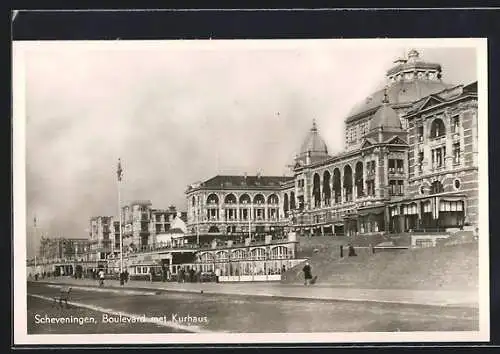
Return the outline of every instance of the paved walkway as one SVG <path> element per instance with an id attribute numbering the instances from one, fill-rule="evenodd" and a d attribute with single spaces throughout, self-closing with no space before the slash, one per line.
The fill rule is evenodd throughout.
<path id="1" fill-rule="evenodd" d="M 338 301 L 348 301 L 371 302 L 416 305 L 478 307 L 479 299 L 479 291 L 425 290 L 385 289 L 364 289 L 309 286 L 310 287 L 277 283 L 190 283 L 129 281 L 124 287 L 120 287 L 119 282 L 115 280 L 106 280 L 105 287 L 133 289 L 151 289 L 165 291 L 193 292 L 198 293 L 202 291 L 207 294 L 218 294 L 275 297 L 294 299 L 306 299 Z M 84 286 L 97 286 L 97 281 L 89 279 L 76 279 L 64 277 L 63 278 L 39 280 L 41 282 L 60 284 L 68 284 Z"/>

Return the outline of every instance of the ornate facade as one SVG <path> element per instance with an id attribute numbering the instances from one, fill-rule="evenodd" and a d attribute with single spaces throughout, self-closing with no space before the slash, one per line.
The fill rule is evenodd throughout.
<path id="1" fill-rule="evenodd" d="M 216 176 L 206 181 L 189 186 L 186 193 L 188 208 L 188 231 L 192 237 L 203 235 L 201 241 L 209 243 L 216 239 L 231 238 L 242 242 L 246 237 L 263 237 L 265 233 L 270 233 L 283 228 L 288 222 L 284 213 L 280 190 L 285 183 L 292 181 L 293 177 L 263 176 L 248 176 Z"/>
<path id="2" fill-rule="evenodd" d="M 345 122 L 346 130 L 346 150 L 334 156 L 329 156 L 327 146 L 320 137 L 315 122 L 302 147 L 301 153 L 296 159 L 294 170 L 294 183 L 284 187 L 281 193 L 284 213 L 292 216 L 293 228 L 301 233 L 356 236 L 363 235 L 369 236 L 410 231 L 432 233 L 477 226 L 477 174 L 478 170 L 477 155 L 477 83 L 454 86 L 441 82 L 441 65 L 420 61 L 418 52 L 411 50 L 407 60 L 398 60 L 395 67 L 387 71 L 387 86 L 356 106 Z"/>

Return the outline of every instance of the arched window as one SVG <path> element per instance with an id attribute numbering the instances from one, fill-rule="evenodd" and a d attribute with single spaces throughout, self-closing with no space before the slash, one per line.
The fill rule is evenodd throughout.
<path id="1" fill-rule="evenodd" d="M 236 260 L 240 259 L 244 259 L 246 258 L 246 254 L 245 250 L 241 249 L 237 249 L 232 252 L 232 259 Z"/>
<path id="2" fill-rule="evenodd" d="M 435 138 L 440 137 L 445 135 L 445 126 L 442 120 L 438 118 L 434 120 L 431 125 L 431 138 Z"/>
<path id="3" fill-rule="evenodd" d="M 284 259 L 288 258 L 288 248 L 283 246 L 277 246 L 279 247 L 274 247 L 271 252 L 272 258 L 275 259 Z"/>
<path id="4" fill-rule="evenodd" d="M 235 204 L 236 202 L 236 198 L 234 194 L 230 193 L 231 194 L 226 195 L 224 201 L 225 204 Z"/>
<path id="5" fill-rule="evenodd" d="M 223 262 L 228 260 L 228 252 L 226 251 L 220 251 L 218 252 L 217 252 L 215 257 L 216 261 L 218 261 Z"/>
<path id="6" fill-rule="evenodd" d="M 359 161 L 356 165 L 355 170 L 355 175 L 356 195 L 357 197 L 361 197 L 364 195 L 364 191 L 363 170 L 363 163 Z"/>
<path id="7" fill-rule="evenodd" d="M 263 204 L 265 203 L 265 199 L 263 195 L 261 194 L 257 194 L 256 196 L 255 194 L 254 200 L 254 204 Z"/>
<path id="8" fill-rule="evenodd" d="M 201 254 L 200 258 L 202 263 L 209 263 L 214 261 L 213 255 L 212 254 L 207 252 L 208 253 L 205 253 Z"/>
<path id="9" fill-rule="evenodd" d="M 251 258 L 254 260 L 264 260 L 265 258 L 265 250 L 261 248 L 256 248 L 258 249 L 253 249 L 251 252 Z"/>
<path id="10" fill-rule="evenodd" d="M 312 191 L 314 202 L 314 206 L 316 207 L 320 207 L 321 205 L 320 185 L 320 177 L 318 173 L 315 173 L 313 179 L 313 191 Z"/>
<path id="11" fill-rule="evenodd" d="M 341 174 L 339 169 L 337 168 L 334 169 L 333 182 L 333 186 L 335 203 L 340 203 L 341 201 Z"/>
<path id="12" fill-rule="evenodd" d="M 246 194 L 242 194 L 239 199 L 239 203 L 242 204 L 250 204 L 251 202 L 250 196 L 249 195 L 245 193 Z"/>
<path id="13" fill-rule="evenodd" d="M 207 231 L 210 233 L 218 233 L 220 232 L 218 227 L 216 226 L 210 226 L 209 230 Z"/>
<path id="14" fill-rule="evenodd" d="M 279 203 L 279 199 L 277 195 L 275 194 L 271 194 L 268 198 L 268 204 L 277 204 Z"/>
<path id="15" fill-rule="evenodd" d="M 289 204 L 288 195 L 286 192 L 284 195 L 283 209 L 286 215 L 286 213 L 287 213 L 289 209 Z"/>
<path id="16" fill-rule="evenodd" d="M 352 174 L 352 170 L 349 164 L 344 167 L 344 179 L 343 183 L 345 194 L 345 202 L 349 202 L 352 201 L 353 181 Z"/>
<path id="17" fill-rule="evenodd" d="M 323 197 L 325 204 L 326 205 L 330 205 L 331 193 L 330 182 L 330 178 L 331 176 L 329 171 L 325 171 L 323 175 Z"/>
<path id="18" fill-rule="evenodd" d="M 215 194 L 210 194 L 207 198 L 207 204 L 217 204 L 219 203 L 219 199 L 217 195 Z"/>

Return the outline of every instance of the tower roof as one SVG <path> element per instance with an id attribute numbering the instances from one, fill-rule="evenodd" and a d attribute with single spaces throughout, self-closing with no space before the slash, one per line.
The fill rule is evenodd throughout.
<path id="1" fill-rule="evenodd" d="M 370 130 L 375 129 L 381 127 L 385 129 L 390 128 L 401 129 L 401 122 L 396 112 L 387 104 L 383 104 L 377 111 L 373 117 L 370 123 Z"/>
<path id="2" fill-rule="evenodd" d="M 407 53 L 407 59 L 401 58 L 395 61 L 395 65 L 387 71 L 386 76 L 388 81 L 387 94 L 392 105 L 409 105 L 418 100 L 431 94 L 436 93 L 453 86 L 449 84 L 445 83 L 441 80 L 441 64 L 427 62 L 421 59 L 419 53 L 413 49 Z M 346 119 L 346 123 L 356 120 L 361 117 L 372 113 L 380 106 L 385 89 L 379 89 L 364 100 L 355 105 Z"/>
<path id="3" fill-rule="evenodd" d="M 394 109 L 390 105 L 388 97 L 387 90 L 384 90 L 384 97 L 382 101 L 382 105 L 380 107 L 376 112 L 370 122 L 370 131 L 381 127 L 385 130 L 390 129 L 401 129 L 401 122 L 398 115 Z"/>
<path id="4" fill-rule="evenodd" d="M 322 138 L 319 134 L 316 124 L 316 120 L 314 120 L 311 128 L 303 142 L 300 151 L 300 155 L 306 155 L 310 153 L 312 155 L 322 154 L 327 155 L 328 153 L 328 149 L 326 144 Z"/>

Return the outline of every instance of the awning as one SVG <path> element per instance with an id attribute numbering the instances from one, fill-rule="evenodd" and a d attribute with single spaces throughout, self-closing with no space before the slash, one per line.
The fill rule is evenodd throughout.
<path id="1" fill-rule="evenodd" d="M 401 211 L 403 215 L 418 215 L 418 208 L 416 203 L 409 203 L 401 206 L 402 211 Z"/>
<path id="2" fill-rule="evenodd" d="M 441 197 L 440 201 L 451 202 L 463 202 L 464 198 L 462 197 Z"/>
<path id="3" fill-rule="evenodd" d="M 380 214 L 385 212 L 385 207 L 377 207 L 375 208 L 374 208 L 358 210 L 358 215 L 361 216 L 366 216 L 371 214 L 374 215 Z"/>
<path id="4" fill-rule="evenodd" d="M 440 212 L 459 211 L 463 211 L 463 201 L 461 200 L 454 201 L 456 200 L 451 201 L 447 199 L 446 200 L 442 200 L 440 201 L 439 210 Z"/>

